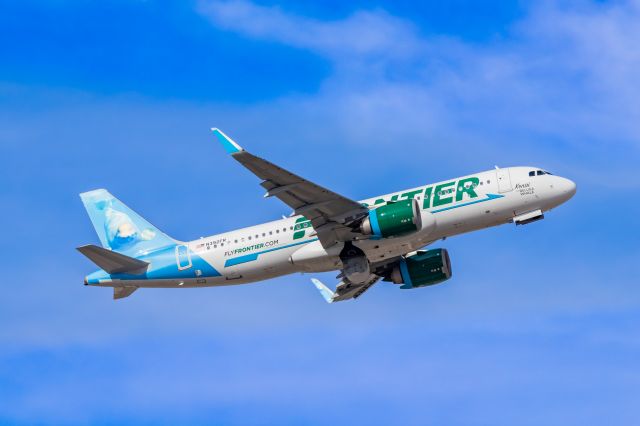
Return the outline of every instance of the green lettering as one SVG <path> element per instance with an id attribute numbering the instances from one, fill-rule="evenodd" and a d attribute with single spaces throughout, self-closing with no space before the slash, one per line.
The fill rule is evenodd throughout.
<path id="1" fill-rule="evenodd" d="M 462 200 L 465 193 L 468 194 L 469 198 L 474 198 L 478 197 L 475 191 L 475 187 L 479 184 L 479 180 L 476 176 L 471 178 L 463 179 L 459 181 L 457 185 L 456 200 L 458 202 Z"/>
<path id="2" fill-rule="evenodd" d="M 423 209 L 427 209 L 431 207 L 430 202 L 431 202 L 431 198 L 433 187 L 426 187 L 425 190 L 424 194 Z"/>
<path id="3" fill-rule="evenodd" d="M 453 182 L 444 183 L 436 186 L 434 192 L 435 192 L 434 196 L 433 207 L 449 204 L 453 202 L 453 196 L 443 196 L 446 195 L 441 192 L 447 188 L 453 186 L 457 182 L 453 181 Z"/>

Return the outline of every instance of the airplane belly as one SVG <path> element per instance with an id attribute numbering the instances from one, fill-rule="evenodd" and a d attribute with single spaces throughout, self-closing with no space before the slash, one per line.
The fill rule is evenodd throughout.
<path id="1" fill-rule="evenodd" d="M 238 257 L 228 258 L 224 261 L 224 266 L 221 272 L 229 280 L 235 280 L 243 282 L 249 282 L 271 278 L 292 273 L 299 272 L 301 269 L 289 261 L 291 254 L 298 250 L 301 245 L 297 244 L 295 245 L 278 247 L 274 249 Z"/>
<path id="2" fill-rule="evenodd" d="M 319 241 L 315 241 L 296 250 L 288 259 L 291 264 L 300 269 L 307 272 L 320 272 L 334 270 L 340 267 L 341 263 L 339 256 L 344 244 L 337 244 L 326 250 Z"/>

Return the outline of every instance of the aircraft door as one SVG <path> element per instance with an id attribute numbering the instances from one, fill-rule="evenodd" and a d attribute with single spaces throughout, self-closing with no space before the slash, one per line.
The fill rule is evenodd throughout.
<path id="1" fill-rule="evenodd" d="M 503 169 L 496 169 L 496 176 L 498 184 L 499 193 L 509 192 L 513 190 L 510 177 L 509 168 Z"/>
<path id="2" fill-rule="evenodd" d="M 175 249 L 176 261 L 178 270 L 183 271 L 181 270 L 186 270 L 192 267 L 192 263 L 190 253 L 187 245 L 177 245 Z"/>

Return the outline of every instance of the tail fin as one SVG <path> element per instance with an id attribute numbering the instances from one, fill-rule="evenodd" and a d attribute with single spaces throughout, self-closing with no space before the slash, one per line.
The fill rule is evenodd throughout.
<path id="1" fill-rule="evenodd" d="M 117 252 L 133 257 L 142 253 L 175 244 L 175 240 L 167 236 L 104 189 L 100 189 L 79 194 L 103 246 Z"/>

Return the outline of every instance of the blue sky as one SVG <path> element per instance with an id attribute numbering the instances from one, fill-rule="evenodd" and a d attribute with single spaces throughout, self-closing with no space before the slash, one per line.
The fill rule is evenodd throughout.
<path id="1" fill-rule="evenodd" d="M 639 2 L 523 1 L 377 2 L 123 1 L 0 1 L 0 204 L 9 223 L 2 238 L 3 295 L 0 299 L 0 424 L 335 424 L 536 425 L 635 424 L 640 413 L 640 292 L 638 285 L 640 190 L 637 167 L 640 154 Z M 187 240 L 273 219 L 290 211 L 276 200 L 264 200 L 257 179 L 226 156 L 208 132 L 213 125 L 221 128 L 250 150 L 343 194 L 359 199 L 500 166 L 538 165 L 578 182 L 578 196 L 540 222 L 524 227 L 505 226 L 448 240 L 440 244 L 451 252 L 455 278 L 443 285 L 409 292 L 381 283 L 356 302 L 327 306 L 305 276 L 293 275 L 254 285 L 201 290 L 146 290 L 115 304 L 108 289 L 85 289 L 81 278 L 94 268 L 74 247 L 97 240 L 77 193 L 103 186 L 170 235 Z"/>

